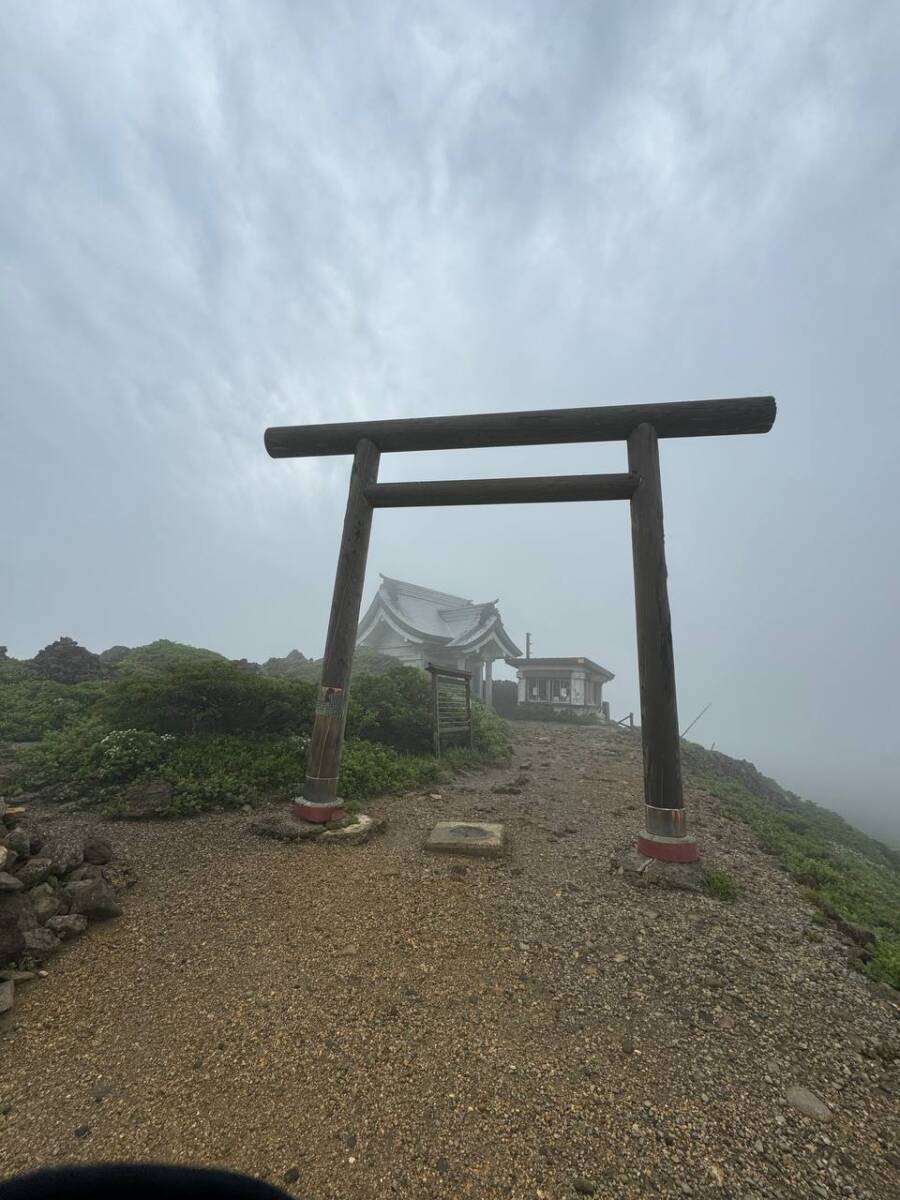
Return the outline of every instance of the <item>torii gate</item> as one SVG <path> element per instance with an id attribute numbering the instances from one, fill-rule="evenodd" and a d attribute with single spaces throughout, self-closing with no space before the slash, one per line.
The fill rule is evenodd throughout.
<path id="1" fill-rule="evenodd" d="M 319 824 L 345 815 L 337 786 L 373 509 L 394 507 L 605 500 L 630 500 L 646 814 L 637 847 L 644 855 L 666 861 L 688 862 L 698 859 L 697 842 L 687 834 L 684 812 L 675 680 L 665 557 L 658 438 L 764 433 L 772 428 L 777 410 L 773 396 L 625 406 L 596 407 L 268 428 L 265 434 L 266 449 L 272 458 L 354 455 L 303 797 L 292 808 L 297 818 Z M 377 483 L 381 453 L 609 441 L 627 441 L 629 473 L 474 480 Z"/>

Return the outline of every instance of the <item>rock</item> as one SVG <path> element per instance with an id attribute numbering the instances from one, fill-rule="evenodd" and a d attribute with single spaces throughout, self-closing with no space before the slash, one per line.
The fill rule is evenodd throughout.
<path id="1" fill-rule="evenodd" d="M 125 804 L 124 816 L 133 819 L 139 819 L 156 815 L 163 815 L 170 812 L 173 793 L 172 785 L 162 780 L 139 780 L 128 786 L 123 793 Z"/>
<path id="2" fill-rule="evenodd" d="M 16 959 L 24 949 L 24 941 L 23 932 L 20 926 L 17 913 L 13 910 L 0 911 L 0 962 L 6 962 Z"/>
<path id="3" fill-rule="evenodd" d="M 8 1012 L 12 1009 L 14 1004 L 15 986 L 14 982 L 10 980 L 4 980 L 0 985 L 0 1014 Z"/>
<path id="4" fill-rule="evenodd" d="M 4 871 L 0 871 L 0 893 L 11 893 L 23 890 L 24 884 L 17 878 Z"/>
<path id="5" fill-rule="evenodd" d="M 103 879 L 103 873 L 102 868 L 98 865 L 86 862 L 77 867 L 71 872 L 67 878 L 67 882 L 77 882 L 88 879 Z"/>
<path id="6" fill-rule="evenodd" d="M 832 1120 L 832 1112 L 819 1097 L 805 1087 L 795 1086 L 787 1089 L 786 1096 L 787 1103 L 805 1115 L 813 1119 L 825 1122 Z"/>
<path id="7" fill-rule="evenodd" d="M 594 1196 L 597 1191 L 597 1186 L 590 1180 L 582 1176 L 578 1176 L 573 1181 L 573 1188 L 578 1194 L 588 1196 Z"/>
<path id="8" fill-rule="evenodd" d="M 4 839 L 4 843 L 5 847 L 15 852 L 19 859 L 26 859 L 30 856 L 31 850 L 31 840 L 27 831 L 19 825 L 10 831 Z"/>
<path id="9" fill-rule="evenodd" d="M 43 648 L 30 661 L 29 666 L 32 673 L 39 678 L 53 680 L 60 683 L 70 684 L 98 678 L 102 675 L 103 670 L 99 656 L 81 646 L 73 638 L 62 636 L 56 641 Z"/>
<path id="10" fill-rule="evenodd" d="M 290 1184 L 296 1183 L 301 1175 L 297 1167 L 291 1167 L 284 1172 L 283 1179 L 285 1183 Z"/>
<path id="11" fill-rule="evenodd" d="M 44 857 L 34 857 L 18 868 L 15 876 L 20 880 L 25 888 L 31 888 L 43 883 L 52 873 L 50 860 Z"/>
<path id="12" fill-rule="evenodd" d="M 18 857 L 14 851 L 0 844 L 0 872 L 6 871 L 9 867 L 13 866 Z"/>
<path id="13" fill-rule="evenodd" d="M 293 818 L 290 813 L 280 812 L 267 816 L 261 817 L 251 822 L 248 826 L 248 831 L 260 836 L 273 838 L 286 841 L 304 840 L 321 836 L 325 831 L 323 825 L 310 823 Z"/>
<path id="14" fill-rule="evenodd" d="M 27 810 L 24 806 L 6 806 L 3 812 L 3 820 L 7 827 L 14 827 L 20 818 L 26 814 Z"/>
<path id="15" fill-rule="evenodd" d="M 63 877 L 82 863 L 83 859 L 83 851 L 79 838 L 58 836 L 47 840 L 42 849 L 42 857 L 50 861 L 50 873 L 58 877 Z"/>
<path id="16" fill-rule="evenodd" d="M 123 862 L 113 862 L 102 868 L 101 873 L 102 877 L 111 888 L 117 893 L 134 886 L 137 881 L 137 876 L 129 865 Z"/>
<path id="17" fill-rule="evenodd" d="M 24 931 L 25 952 L 37 961 L 42 961 L 49 957 L 58 947 L 60 941 L 47 927 L 38 927 Z"/>
<path id="18" fill-rule="evenodd" d="M 353 820 L 336 829 L 329 829 L 323 834 L 321 839 L 323 843 L 330 843 L 357 844 L 367 841 L 373 833 L 381 830 L 384 826 L 384 822 L 376 820 L 364 814 L 360 814 Z"/>
<path id="19" fill-rule="evenodd" d="M 66 884 L 63 893 L 70 906 L 71 912 L 95 919 L 106 919 L 121 915 L 121 909 L 111 888 L 104 879 L 86 879 Z"/>
<path id="20" fill-rule="evenodd" d="M 0 980 L 10 981 L 14 983 L 29 981 L 35 977 L 35 973 L 30 971 L 11 969 L 0 970 Z"/>
<path id="21" fill-rule="evenodd" d="M 876 936 L 873 931 L 865 927 L 849 921 L 838 919 L 836 923 L 839 930 L 846 936 L 861 947 L 874 946 L 876 942 Z"/>
<path id="22" fill-rule="evenodd" d="M 107 839 L 97 835 L 91 835 L 85 839 L 83 846 L 83 859 L 86 864 L 105 865 L 113 859 L 113 849 L 111 844 Z"/>
<path id="23" fill-rule="evenodd" d="M 56 894 L 49 884 L 44 883 L 33 889 L 29 897 L 34 914 L 39 925 L 45 925 L 50 919 L 58 914 L 60 909 L 60 903 Z"/>
<path id="24" fill-rule="evenodd" d="M 74 1132 L 74 1136 L 80 1138 L 86 1137 L 91 1131 L 90 1127 L 86 1125 L 82 1125 L 75 1128 Z"/>
<path id="25" fill-rule="evenodd" d="M 868 991 L 875 999 L 884 1001 L 893 1005 L 900 1005 L 900 991 L 896 990 L 889 983 L 873 980 L 866 980 L 866 986 Z"/>
<path id="26" fill-rule="evenodd" d="M 611 865 L 630 882 L 642 886 L 658 886 L 670 889 L 703 892 L 707 875 L 701 862 L 678 863 L 662 861 L 645 857 L 629 844 L 615 853 L 612 858 Z"/>

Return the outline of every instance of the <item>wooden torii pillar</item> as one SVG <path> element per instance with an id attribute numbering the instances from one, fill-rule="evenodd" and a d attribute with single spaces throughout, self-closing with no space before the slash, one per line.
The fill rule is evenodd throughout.
<path id="1" fill-rule="evenodd" d="M 320 823 L 344 816 L 337 788 L 354 652 L 373 512 L 376 508 L 626 499 L 630 500 L 644 773 L 645 825 L 637 840 L 640 851 L 648 856 L 667 861 L 693 861 L 699 856 L 695 840 L 688 835 L 684 811 L 674 666 L 665 556 L 658 439 L 760 433 L 769 432 L 777 413 L 774 398 L 767 396 L 657 404 L 566 409 L 269 428 L 264 435 L 267 451 L 273 458 L 354 455 L 303 797 L 293 803 L 297 818 Z M 627 442 L 629 472 L 616 474 L 387 483 L 377 481 L 381 453 L 611 441 Z"/>

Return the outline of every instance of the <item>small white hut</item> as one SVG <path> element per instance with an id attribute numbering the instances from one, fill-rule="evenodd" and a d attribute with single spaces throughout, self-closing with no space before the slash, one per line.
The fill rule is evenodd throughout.
<path id="1" fill-rule="evenodd" d="M 504 629 L 496 601 L 480 603 L 381 575 L 382 583 L 358 627 L 357 644 L 394 658 L 407 665 L 424 667 L 429 663 L 471 672 L 473 694 L 491 703 L 492 664 L 495 660 L 521 656 L 521 652 Z"/>
<path id="2" fill-rule="evenodd" d="M 552 658 L 516 658 L 506 659 L 508 665 L 517 669 L 518 691 L 518 705 L 526 705 L 530 703 L 550 705 L 557 709 L 574 708 L 584 711 L 604 712 L 603 685 L 614 678 L 614 674 L 586 657 Z"/>

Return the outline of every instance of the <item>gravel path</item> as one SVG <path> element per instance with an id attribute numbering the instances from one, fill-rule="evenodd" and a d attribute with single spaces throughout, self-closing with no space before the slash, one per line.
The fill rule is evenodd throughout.
<path id="1" fill-rule="evenodd" d="M 243 1170 L 307 1197 L 683 1197 L 889 1200 L 900 1195 L 897 1062 L 884 1062 L 897 1038 L 897 1008 L 872 996 L 831 934 L 820 935 L 802 898 L 744 828 L 719 817 L 716 801 L 689 787 L 688 803 L 707 858 L 727 870 L 744 889 L 733 906 L 700 895 L 634 888 L 609 868 L 610 852 L 637 831 L 641 813 L 639 741 L 626 732 L 521 724 L 512 767 L 461 778 L 440 793 L 373 802 L 370 812 L 388 818 L 388 831 L 362 848 L 280 844 L 249 836 L 242 814 L 106 828 L 140 878 L 119 920 L 93 930 L 50 962 L 47 978 L 21 989 L 13 1015 L 0 1021 L 0 1174 L 66 1161 L 136 1158 L 217 1164 Z M 420 848 L 435 819 L 475 816 L 506 822 L 512 850 L 502 863 L 430 857 Z M 784 1101 L 792 1085 L 808 1087 L 834 1110 L 827 1124 L 809 1119 Z"/>

